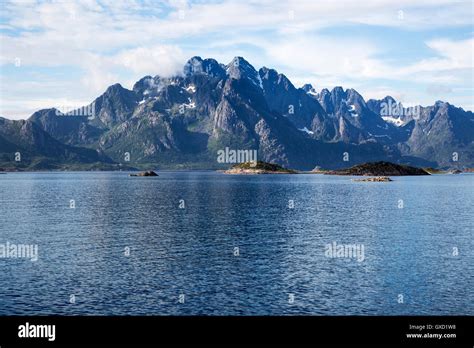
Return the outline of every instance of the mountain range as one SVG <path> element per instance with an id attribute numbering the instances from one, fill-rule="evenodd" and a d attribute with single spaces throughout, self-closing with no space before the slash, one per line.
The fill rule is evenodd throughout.
<path id="1" fill-rule="evenodd" d="M 290 168 L 308 170 L 318 167 L 336 169 L 370 161 L 388 161 L 396 163 L 444 168 L 474 167 L 474 113 L 438 100 L 433 106 L 407 108 L 390 96 L 380 100 L 365 100 L 356 90 L 337 87 L 318 91 L 308 84 L 298 88 L 284 75 L 266 67 L 257 70 L 242 57 L 235 57 L 227 66 L 212 59 L 193 57 L 185 64 L 182 74 L 172 77 L 146 76 L 137 81 L 131 91 L 115 83 L 89 105 L 70 112 L 61 112 L 54 108 L 37 111 L 26 120 L 11 120 L 0 117 L 0 167 L 30 170 L 53 169 L 183 168 L 194 169 L 213 169 L 230 166 L 217 161 L 217 151 L 227 148 L 238 150 L 256 150 L 260 161 L 275 163 Z"/>

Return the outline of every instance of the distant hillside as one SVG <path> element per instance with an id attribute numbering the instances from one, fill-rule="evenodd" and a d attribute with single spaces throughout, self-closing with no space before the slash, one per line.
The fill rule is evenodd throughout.
<path id="1" fill-rule="evenodd" d="M 34 170 L 55 169 L 62 168 L 65 164 L 74 165 L 78 168 L 92 168 L 96 165 L 111 165 L 112 161 L 106 156 L 101 154 L 96 150 L 66 145 L 54 139 L 39 126 L 35 122 L 22 120 L 18 121 L 8 120 L 0 117 L 0 167 L 5 168 L 12 168 Z"/>

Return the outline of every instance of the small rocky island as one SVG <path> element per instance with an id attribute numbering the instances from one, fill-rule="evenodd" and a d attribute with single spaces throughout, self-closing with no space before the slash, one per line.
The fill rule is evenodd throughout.
<path id="1" fill-rule="evenodd" d="M 389 182 L 394 181 L 390 178 L 385 176 L 374 177 L 361 179 L 352 179 L 352 181 L 359 182 Z"/>
<path id="2" fill-rule="evenodd" d="M 230 169 L 223 172 L 226 174 L 296 174 L 296 171 L 284 168 L 276 164 L 259 161 L 255 162 L 246 162 L 233 165 Z"/>
<path id="3" fill-rule="evenodd" d="M 146 172 L 142 172 L 135 174 L 130 174 L 130 176 L 137 177 L 151 177 L 158 176 L 158 174 L 156 172 L 152 171 L 144 171 Z"/>
<path id="4" fill-rule="evenodd" d="M 367 176 L 383 177 L 394 176 L 399 176 L 430 175 L 428 172 L 420 168 L 403 165 L 396 164 L 389 162 L 379 161 L 381 162 L 371 162 L 358 165 L 349 168 L 330 171 L 325 172 L 324 174 L 335 175 L 344 175 Z"/>

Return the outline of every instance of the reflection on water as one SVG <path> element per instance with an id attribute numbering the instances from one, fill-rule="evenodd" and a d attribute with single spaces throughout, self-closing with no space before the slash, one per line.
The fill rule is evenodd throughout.
<path id="1" fill-rule="evenodd" d="M 390 183 L 354 183 L 349 178 L 317 175 L 231 176 L 210 172 L 164 172 L 154 178 L 131 178 L 125 173 L 11 173 L 0 178 L 0 242 L 38 244 L 39 260 L 35 262 L 20 259 L 0 258 L 0 314 L 67 314 L 193 315 L 198 314 L 233 315 L 276 315 L 299 314 L 329 315 L 474 314 L 473 288 L 474 274 L 473 232 L 474 222 L 474 175 L 415 177 L 401 177 Z M 362 262 L 350 257 L 325 257 L 325 245 L 334 243 L 346 245 L 363 245 L 365 256 Z M 76 209 L 69 208 L 71 198 L 75 201 Z M 77 303 L 69 303 L 73 293 Z"/>

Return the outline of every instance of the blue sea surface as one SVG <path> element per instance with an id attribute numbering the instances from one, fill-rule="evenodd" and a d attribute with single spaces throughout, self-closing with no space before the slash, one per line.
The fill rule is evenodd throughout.
<path id="1" fill-rule="evenodd" d="M 227 175 L 215 172 L 159 172 L 159 177 L 130 177 L 124 172 L 91 172 L 59 173 L 10 173 L 0 176 L 0 243 L 38 245 L 37 262 L 24 258 L 0 258 L 0 315 L 373 315 L 474 315 L 474 174 L 395 177 L 391 183 L 351 182 L 351 177 L 318 175 Z M 341 245 L 355 244 L 364 246 L 364 260 L 353 257 L 329 257 L 327 250 L 334 243 Z"/>

